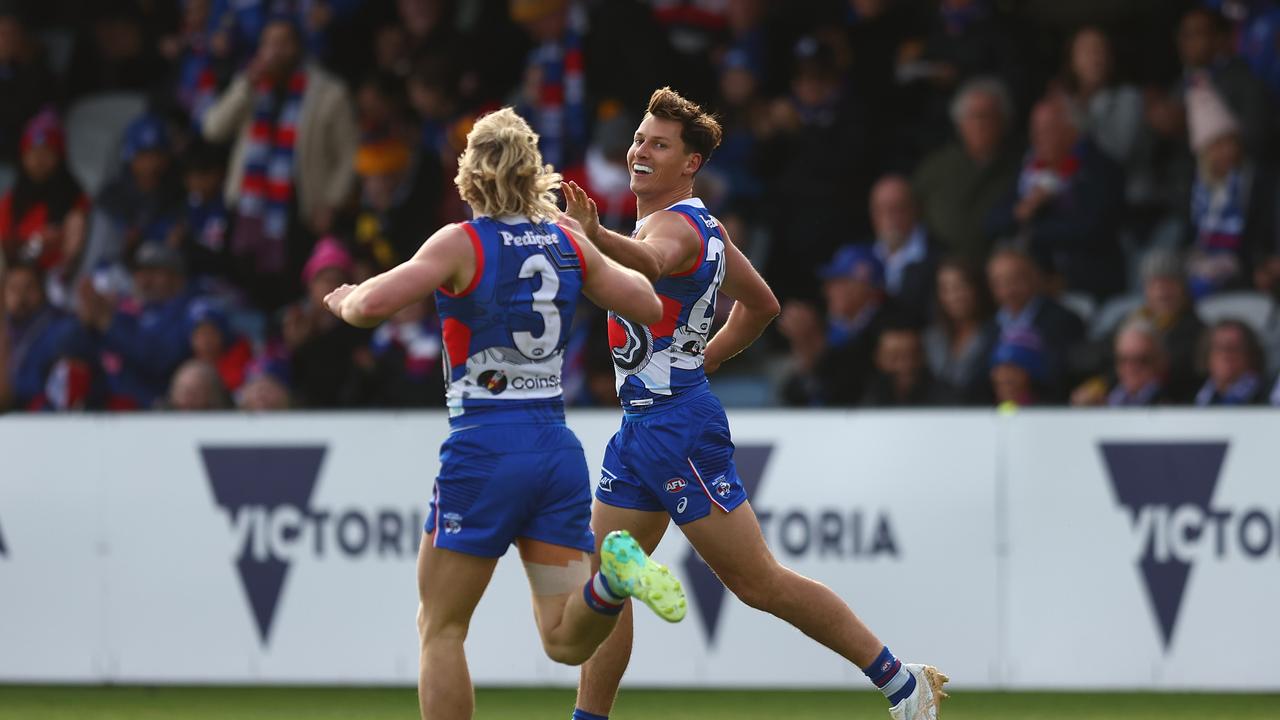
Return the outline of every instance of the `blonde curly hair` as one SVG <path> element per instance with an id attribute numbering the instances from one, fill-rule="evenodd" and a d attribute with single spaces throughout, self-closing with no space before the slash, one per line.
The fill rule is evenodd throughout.
<path id="1" fill-rule="evenodd" d="M 477 121 L 467 136 L 467 146 L 458 161 L 458 171 L 454 181 L 463 200 L 470 205 L 477 216 L 523 215 L 535 222 L 556 220 L 560 213 L 553 191 L 559 186 L 562 177 L 548 164 L 544 164 L 538 146 L 538 136 L 525 120 L 508 107 L 484 116 Z"/>

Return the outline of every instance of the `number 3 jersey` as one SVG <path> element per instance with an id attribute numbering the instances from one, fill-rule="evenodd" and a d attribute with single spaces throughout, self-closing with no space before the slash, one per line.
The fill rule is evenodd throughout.
<path id="1" fill-rule="evenodd" d="M 476 270 L 468 287 L 456 294 L 443 287 L 435 293 L 446 352 L 444 366 L 447 402 L 452 425 L 491 422 L 564 422 L 561 383 L 562 362 L 575 309 L 581 293 L 585 266 L 575 241 L 569 233 L 553 223 L 531 223 L 527 218 L 509 216 L 498 218 L 484 217 L 462 224 L 474 245 Z"/>
<path id="2" fill-rule="evenodd" d="M 609 341 L 615 369 L 617 392 L 624 408 L 642 409 L 707 384 L 703 366 L 703 354 L 714 317 L 716 297 L 726 271 L 724 237 L 720 224 L 697 198 L 691 198 L 666 208 L 683 216 L 698 234 L 701 241 L 701 250 L 696 263 L 691 269 L 661 278 L 653 285 L 663 305 L 663 318 L 657 323 L 647 326 L 632 322 L 613 313 L 609 314 Z M 637 223 L 636 231 L 641 228 L 645 219 Z"/>

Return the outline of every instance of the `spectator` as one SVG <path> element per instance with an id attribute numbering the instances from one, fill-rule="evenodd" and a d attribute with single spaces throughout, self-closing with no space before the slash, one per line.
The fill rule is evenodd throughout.
<path id="1" fill-rule="evenodd" d="M 203 124 L 204 138 L 215 143 L 236 138 L 224 195 L 236 218 L 231 252 L 253 279 L 253 294 L 263 306 L 276 307 L 291 289 L 308 247 L 303 228 L 320 234 L 329 231 L 335 211 L 347 200 L 354 181 L 352 160 L 359 140 L 348 95 L 342 83 L 305 59 L 298 27 L 286 19 L 275 18 L 266 24 L 255 58 L 206 113 Z"/>
<path id="2" fill-rule="evenodd" d="M 17 9 L 17 3 L 0 4 L 0 164 L 12 164 L 19 158 L 20 138 L 24 137 L 23 128 L 39 109 L 54 99 L 57 85 L 47 67 L 40 60 Z"/>
<path id="3" fill-rule="evenodd" d="M 1225 288 L 1240 287 L 1250 278 L 1253 260 L 1274 249 L 1276 241 L 1275 207 L 1277 198 L 1275 178 L 1266 163 L 1258 163 L 1244 154 L 1238 122 L 1209 83 L 1200 82 L 1187 90 L 1186 97 L 1192 149 L 1196 156 L 1197 174 L 1192 190 L 1190 212 L 1193 248 L 1188 264 L 1192 294 L 1198 298 Z"/>
<path id="4" fill-rule="evenodd" d="M 76 98 L 95 93 L 114 91 L 148 92 L 160 89 L 166 68 L 158 53 L 158 43 L 148 30 L 143 9 L 136 0 L 100 0 L 84 6 L 89 18 L 89 32 L 80 34 L 78 43 L 73 52 L 67 74 L 67 89 L 69 97 Z"/>
<path id="5" fill-rule="evenodd" d="M 209 300 L 197 300 L 190 304 L 189 317 L 191 354 L 193 358 L 215 368 L 220 378 L 221 385 L 226 391 L 235 392 L 241 387 L 253 358 L 252 348 L 246 339 L 235 334 L 225 313 Z"/>
<path id="6" fill-rule="evenodd" d="M 995 253 L 986 266 L 990 287 L 998 308 L 994 323 L 1001 338 L 1017 331 L 1028 331 L 1036 337 L 1037 353 L 1044 366 L 1041 380 L 1050 400 L 1056 397 L 1067 372 L 1066 361 L 1069 350 L 1083 338 L 1084 326 L 1079 317 L 1042 292 L 1038 269 L 1029 256 L 1019 250 L 1003 249 Z"/>
<path id="7" fill-rule="evenodd" d="M 230 217 L 222 196 L 221 189 L 224 176 L 224 156 L 218 149 L 198 140 L 188 148 L 183 162 L 183 183 L 186 193 L 185 211 L 180 220 L 178 233 L 183 254 L 193 282 L 202 292 L 223 295 L 238 294 L 226 286 L 231 282 L 232 270 L 228 255 L 228 239 Z"/>
<path id="8" fill-rule="evenodd" d="M 1006 88 L 1000 81 L 990 78 L 978 78 L 967 83 L 958 90 L 951 105 L 951 118 L 961 139 L 927 156 L 915 173 L 913 181 L 925 225 L 946 254 L 954 255 L 976 264 L 984 262 L 991 248 L 987 230 L 987 218 L 1015 185 L 1019 171 L 1018 157 L 1008 138 L 1014 122 L 1012 101 Z"/>
<path id="9" fill-rule="evenodd" d="M 133 260 L 134 295 L 117 303 L 100 293 L 87 277 L 79 283 L 77 313 L 80 321 L 82 342 L 95 350 L 106 373 L 111 405 L 118 409 L 144 409 L 152 407 L 156 400 L 166 395 L 173 372 L 191 353 L 189 318 L 190 298 L 180 252 L 165 243 L 150 242 L 140 246 Z"/>
<path id="10" fill-rule="evenodd" d="M 461 220 L 469 217 L 463 203 L 453 191 L 452 179 L 457 171 L 457 158 L 465 144 L 465 137 L 474 118 L 464 113 L 455 65 L 451 58 L 430 57 L 417 62 L 408 80 L 409 100 L 421 123 L 420 134 L 411 165 L 412 185 L 424 201 L 423 214 L 432 219 L 427 225 L 439 225 L 454 219 Z M 446 205 L 451 209 L 446 213 L 444 209 Z"/>
<path id="11" fill-rule="evenodd" d="M 57 115 L 49 108 L 30 119 L 22 135 L 21 146 L 21 164 L 16 185 L 0 199 L 0 246 L 8 263 L 35 262 L 44 272 L 63 277 L 74 271 L 83 251 L 89 201 L 68 169 L 65 160 L 65 135 Z"/>
<path id="12" fill-rule="evenodd" d="M 359 404 L 361 364 L 367 367 L 373 364 L 368 348 L 369 333 L 340 321 L 324 308 L 323 298 L 340 285 L 351 281 L 354 263 L 348 251 L 335 238 L 327 237 L 319 241 L 303 270 L 303 281 L 308 291 L 302 300 L 286 308 L 283 319 L 283 338 L 289 353 L 291 372 L 299 401 L 303 406 L 329 408 Z"/>
<path id="13" fill-rule="evenodd" d="M 993 350 L 990 359 L 990 380 L 997 407 L 1021 407 L 1041 404 L 1051 392 L 1045 389 L 1050 380 L 1045 350 L 1034 330 L 1027 328 L 1018 328 L 1003 334 Z"/>
<path id="14" fill-rule="evenodd" d="M 1176 252 L 1165 250 L 1152 250 L 1143 260 L 1141 267 L 1144 301 L 1143 306 L 1136 311 L 1133 318 L 1150 322 L 1156 329 L 1169 364 L 1168 392 L 1175 401 L 1191 401 L 1199 385 L 1196 356 L 1197 348 L 1205 327 L 1196 314 L 1191 301 L 1181 261 Z"/>
<path id="15" fill-rule="evenodd" d="M 180 25 L 176 33 L 161 39 L 159 46 L 161 55 L 174 66 L 173 86 L 176 103 L 198 128 L 204 114 L 216 98 L 217 91 L 229 70 L 231 49 L 225 35 L 210 32 L 214 0 L 186 0 L 182 4 Z"/>
<path id="16" fill-rule="evenodd" d="M 992 235 L 1017 238 L 1026 245 L 1042 268 L 1069 290 L 1104 298 L 1122 289 L 1125 281 L 1124 260 L 1118 238 L 1123 207 L 1123 179 L 1120 169 L 1080 135 L 1066 102 L 1053 96 L 1039 103 L 1032 113 L 1030 150 L 1023 165 L 1016 189 L 992 217 Z"/>
<path id="17" fill-rule="evenodd" d="M 1103 30 L 1095 26 L 1085 26 L 1073 35 L 1068 46 L 1068 62 L 1061 84 L 1075 114 L 1081 118 L 1081 130 L 1099 151 L 1126 170 L 1126 175 L 1131 176 L 1138 172 L 1140 144 L 1145 127 L 1143 120 L 1143 98 L 1135 87 L 1116 83 L 1112 42 Z"/>
<path id="18" fill-rule="evenodd" d="M 989 400 L 988 360 L 999 330 L 991 321 L 993 313 L 991 300 L 980 271 L 957 258 L 941 262 L 937 271 L 937 307 L 933 322 L 924 332 L 923 343 L 931 372 L 950 397 L 963 404 L 980 404 Z"/>
<path id="19" fill-rule="evenodd" d="M 217 368 L 207 362 L 197 359 L 192 359 L 183 363 L 174 374 L 168 392 L 166 409 L 186 412 L 220 410 L 228 409 L 230 405 L 226 389 L 222 384 Z"/>
<path id="20" fill-rule="evenodd" d="M 274 360 L 264 360 L 252 367 L 246 381 L 236 395 L 236 404 L 238 409 L 246 411 L 279 411 L 288 410 L 292 404 L 289 386 L 289 376 L 287 364 Z"/>
<path id="21" fill-rule="evenodd" d="M 0 325 L 4 325 L 0 337 L 0 370 L 5 375 L 0 384 L 0 411 L 8 407 L 28 408 L 44 393 L 46 382 L 54 365 L 71 351 L 75 327 L 74 321 L 52 306 L 46 299 L 41 269 L 36 265 L 27 263 L 9 267 L 7 271 L 0 270 L 0 287 L 3 291 L 0 308 Z"/>
<path id="22" fill-rule="evenodd" d="M 831 261 L 819 271 L 827 303 L 825 328 L 816 312 L 807 304 L 795 300 L 785 306 L 778 328 L 791 343 L 795 371 L 784 388 L 784 399 L 788 405 L 853 406 L 862 399 L 872 367 L 872 359 L 884 321 L 884 269 L 870 249 L 864 246 L 849 245 L 839 249 Z"/>
<path id="23" fill-rule="evenodd" d="M 636 125 L 634 119 L 618 114 L 597 124 L 593 140 L 587 151 L 583 186 L 596 202 L 601 223 L 607 227 L 628 231 L 634 226 L 636 218 L 636 199 L 630 188 L 630 173 L 627 163 L 627 155 Z M 716 150 L 717 166 L 722 158 L 723 145 Z M 707 176 L 700 174 L 700 181 Z"/>
<path id="24" fill-rule="evenodd" d="M 902 176 L 890 175 L 879 180 L 871 191 L 870 213 L 875 236 L 873 250 L 885 268 L 886 291 L 897 307 L 910 315 L 918 322 L 927 322 L 931 310 L 934 292 L 935 258 L 924 228 L 920 223 L 910 184 Z"/>
<path id="25" fill-rule="evenodd" d="M 1223 320 L 1214 324 L 1207 334 L 1207 350 L 1205 354 L 1208 378 L 1195 397 L 1195 404 L 1199 406 L 1238 405 L 1252 405 L 1265 403 L 1268 395 L 1262 376 L 1265 364 L 1261 346 L 1255 333 L 1247 324 L 1236 320 Z"/>
<path id="26" fill-rule="evenodd" d="M 773 203 L 773 245 L 765 272 L 782 298 L 812 296 L 812 269 L 833 253 L 843 239 L 860 238 L 868 226 L 863 203 L 851 208 L 847 199 L 868 197 L 872 179 L 871 162 L 861 104 L 843 83 L 832 48 L 809 36 L 798 42 L 790 96 L 774 102 L 760 130 L 764 140 L 759 148 L 762 176 L 774 179 L 769 190 Z"/>
<path id="27" fill-rule="evenodd" d="M 1209 81 L 1238 120 L 1245 148 L 1253 157 L 1270 157 L 1274 133 L 1269 99 L 1265 88 L 1242 59 L 1232 56 L 1232 43 L 1228 24 L 1219 13 L 1202 7 L 1190 9 L 1183 17 L 1177 34 L 1177 48 L 1183 72 L 1173 94 L 1181 98 L 1191 88 Z M 1181 135 L 1181 129 L 1176 123 L 1167 129 Z"/>
<path id="28" fill-rule="evenodd" d="M 940 145 L 946 138 L 947 104 L 957 86 L 975 77 L 999 73 L 1005 83 L 1018 87 L 1017 76 L 1022 72 L 1021 63 L 1016 61 L 1011 40 L 1017 33 L 999 26 L 989 0 L 941 0 L 926 36 L 921 40 L 909 40 L 899 47 L 895 72 L 898 82 L 907 87 L 904 100 L 913 111 L 917 147 L 926 152 Z"/>
<path id="29" fill-rule="evenodd" d="M 355 158 L 355 167 L 361 183 L 361 202 L 355 225 L 355 241 L 363 256 L 371 260 L 374 272 L 387 270 L 414 254 L 424 239 L 424 232 L 431 224 L 433 207 L 428 199 L 420 196 L 418 188 L 411 184 L 411 150 L 402 139 L 389 135 L 363 141 Z"/>
<path id="30" fill-rule="evenodd" d="M 1109 390 L 1101 378 L 1090 380 L 1073 392 L 1070 403 L 1077 406 L 1104 405 L 1115 407 L 1164 405 L 1172 401 L 1168 393 L 1168 358 L 1161 343 L 1159 332 L 1153 324 L 1141 319 L 1133 319 L 1124 324 L 1116 334 L 1114 342 L 1115 382 Z"/>
<path id="31" fill-rule="evenodd" d="M 441 368 L 443 343 L 441 329 L 432 301 L 428 299 L 403 309 L 375 330 L 370 345 L 374 362 L 369 379 L 373 386 L 368 394 L 371 404 L 378 407 L 425 407 L 442 406 L 444 401 L 443 373 Z"/>
<path id="32" fill-rule="evenodd" d="M 728 186 L 725 204 L 730 211 L 758 215 L 758 208 L 754 207 L 764 195 L 764 183 L 758 174 L 758 141 L 757 132 L 758 118 L 767 110 L 760 93 L 760 76 L 762 69 L 753 65 L 751 56 L 746 51 L 735 49 L 725 53 L 720 62 L 719 88 L 723 139 L 716 151 L 716 164 L 701 171 L 705 175 L 721 177 Z"/>
<path id="33" fill-rule="evenodd" d="M 526 62 L 523 79 L 515 105 L 519 114 L 526 118 L 539 137 L 539 149 L 545 161 L 561 172 L 575 172 L 580 168 L 589 139 L 590 109 L 583 46 L 586 29 L 586 9 L 575 0 L 513 0 L 510 4 L 511 19 L 523 27 L 534 46 Z"/>
<path id="34" fill-rule="evenodd" d="M 951 400 L 940 385 L 936 383 L 926 364 L 920 333 L 910 325 L 887 326 L 880 335 L 875 357 L 875 372 L 872 376 L 862 400 L 862 405 L 870 407 L 919 407 L 945 404 Z"/>
<path id="35" fill-rule="evenodd" d="M 99 194 L 91 216 L 84 268 L 90 271 L 109 265 L 125 262 L 142 243 L 178 245 L 179 219 L 182 213 L 181 183 L 173 166 L 169 133 L 163 121 L 155 115 L 143 114 L 126 128 L 121 155 L 123 163 L 122 172 L 107 184 Z"/>

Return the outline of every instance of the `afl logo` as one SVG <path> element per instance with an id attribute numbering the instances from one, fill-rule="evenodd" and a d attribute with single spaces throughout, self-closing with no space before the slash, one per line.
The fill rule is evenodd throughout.
<path id="1" fill-rule="evenodd" d="M 647 327 L 632 322 L 610 312 L 608 335 L 613 360 L 619 371 L 626 375 L 633 375 L 649 364 L 653 350 L 653 335 Z"/>
<path id="2" fill-rule="evenodd" d="M 670 493 L 678 493 L 684 489 L 688 484 L 685 479 L 677 477 L 671 479 L 666 482 L 665 487 L 666 491 Z"/>
<path id="3" fill-rule="evenodd" d="M 504 373 L 498 370 L 488 370 L 481 373 L 477 378 L 478 385 L 494 395 L 501 394 L 508 387 L 508 381 Z"/>

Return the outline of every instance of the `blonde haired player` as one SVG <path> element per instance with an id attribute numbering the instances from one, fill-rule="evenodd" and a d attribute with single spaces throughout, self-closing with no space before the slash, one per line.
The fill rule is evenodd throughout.
<path id="1" fill-rule="evenodd" d="M 724 584 L 744 603 L 779 617 L 858 666 L 889 700 L 896 720 L 933 720 L 947 678 L 931 666 L 902 664 L 833 591 L 780 565 L 767 547 L 733 462 L 733 445 L 724 411 L 705 377 L 752 343 L 779 312 L 776 297 L 693 192 L 694 178 L 720 142 L 722 130 L 714 118 L 667 87 L 654 92 L 627 156 L 640 219 L 632 238 L 601 229 L 594 202 L 572 182 L 563 185 L 569 212 L 603 253 L 652 279 L 665 308 L 661 321 L 650 324 L 611 314 L 609 336 L 624 415 L 622 426 L 607 447 L 592 516 L 596 533 L 627 527 L 648 553 L 657 547 L 671 518 Z M 619 626 L 582 670 L 575 720 L 606 720 L 631 653 L 631 615 L 624 614 Z M 736 301 L 724 326 L 707 342 L 719 291 Z"/>
<path id="2" fill-rule="evenodd" d="M 491 577 L 499 556 L 516 543 L 529 578 L 536 622 L 547 656 L 560 663 L 582 664 L 612 630 L 626 597 L 638 597 L 669 622 L 683 618 L 686 606 L 681 587 L 665 568 L 651 561 L 627 533 L 615 533 L 604 540 L 598 573 L 591 570 L 590 481 L 581 444 L 565 424 L 560 373 L 569 328 L 580 294 L 611 311 L 642 323 L 659 320 L 662 307 L 645 277 L 610 262 L 570 224 L 554 222 L 560 217 L 552 192 L 561 178 L 541 161 L 535 132 L 509 108 L 481 118 L 469 134 L 454 183 L 476 216 L 473 221 L 446 226 L 433 234 L 410 260 L 357 286 L 343 285 L 325 298 L 328 309 L 350 324 L 368 328 L 434 292 L 443 327 L 450 434 L 441 449 L 441 469 L 435 485 L 419 554 L 420 708 L 424 720 L 460 720 L 472 717 L 474 698 L 463 647 L 471 616 Z"/>

